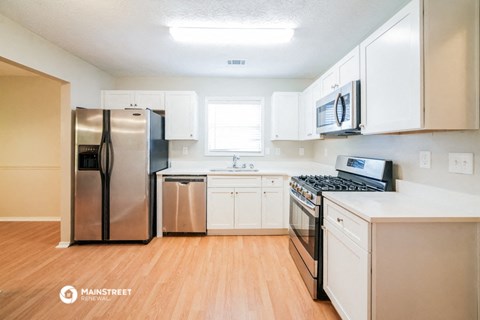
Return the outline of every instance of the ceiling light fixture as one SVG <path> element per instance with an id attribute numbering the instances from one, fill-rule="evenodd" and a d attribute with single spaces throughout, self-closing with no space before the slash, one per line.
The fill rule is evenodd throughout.
<path id="1" fill-rule="evenodd" d="M 199 43 L 218 44 L 258 45 L 284 43 L 289 42 L 293 36 L 294 32 L 294 29 L 264 28 L 259 29 L 249 28 L 188 28 L 170 27 L 170 33 L 174 40 L 181 42 Z"/>

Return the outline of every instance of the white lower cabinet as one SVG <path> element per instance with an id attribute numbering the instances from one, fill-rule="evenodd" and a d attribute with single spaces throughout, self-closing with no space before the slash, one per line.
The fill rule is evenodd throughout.
<path id="1" fill-rule="evenodd" d="M 280 229 L 284 228 L 284 194 L 283 196 L 284 188 L 283 177 L 277 176 L 262 177 L 260 176 L 240 176 L 236 177 L 228 176 L 208 176 L 207 205 L 207 229 L 212 230 L 217 229 L 222 229 L 226 230 L 231 229 Z"/>
<path id="2" fill-rule="evenodd" d="M 324 232 L 324 288 L 342 319 L 350 319 L 354 320 L 370 319 L 369 310 L 369 283 L 370 279 L 369 268 L 370 255 L 369 252 L 361 248 L 348 238 L 346 234 L 334 227 L 328 222 L 326 222 Z"/>
<path id="3" fill-rule="evenodd" d="M 343 319 L 362 320 L 370 319 L 370 296 L 369 292 L 370 276 L 370 254 L 368 250 L 369 242 L 369 223 L 343 210 L 334 204 L 326 200 L 324 214 L 324 288 L 336 309 Z"/>
<path id="4" fill-rule="evenodd" d="M 260 188 L 235 188 L 235 224 L 234 228 L 239 229 L 254 229 L 261 228 L 261 208 L 261 193 Z"/>
<path id="5" fill-rule="evenodd" d="M 284 203 L 283 202 L 283 188 L 279 188 L 263 187 L 262 190 L 262 228 L 283 228 L 284 223 L 283 214 Z"/>
<path id="6" fill-rule="evenodd" d="M 370 223 L 326 198 L 324 204 L 324 224 L 323 228 L 324 240 L 323 272 L 324 288 L 332 303 L 343 320 L 374 320 L 433 319 L 437 320 L 466 319 L 479 319 L 478 300 L 479 294 L 478 281 L 478 257 L 480 250 L 478 239 L 480 235 L 480 224 L 442 220 L 429 221 L 424 219 L 403 221 L 394 219 Z"/>
<path id="7" fill-rule="evenodd" d="M 207 229 L 233 229 L 234 225 L 235 199 L 234 188 L 208 188 L 207 195 Z"/>

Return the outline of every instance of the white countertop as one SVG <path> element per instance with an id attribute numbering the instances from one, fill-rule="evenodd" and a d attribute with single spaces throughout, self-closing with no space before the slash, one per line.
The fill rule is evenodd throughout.
<path id="1" fill-rule="evenodd" d="M 324 192 L 323 195 L 328 199 L 357 215 L 363 219 L 373 223 L 400 222 L 480 222 L 480 197 L 472 195 L 464 194 L 442 189 L 399 180 L 397 180 L 397 192 Z"/>
<path id="2" fill-rule="evenodd" d="M 255 167 L 258 171 L 233 172 L 223 171 L 211 171 L 211 169 L 226 168 L 231 165 L 231 163 L 223 162 L 202 162 L 179 161 L 177 162 L 173 162 L 171 168 L 157 172 L 158 176 L 167 175 L 248 175 L 272 175 L 293 176 L 309 174 L 322 174 L 336 175 L 336 170 L 332 167 L 313 162 L 256 162 Z"/>

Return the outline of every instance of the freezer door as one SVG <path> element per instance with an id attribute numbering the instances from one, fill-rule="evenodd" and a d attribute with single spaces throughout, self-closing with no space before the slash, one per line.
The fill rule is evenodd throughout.
<path id="1" fill-rule="evenodd" d="M 110 118 L 111 134 L 111 144 L 113 151 L 113 163 L 111 163 L 110 196 L 110 240 L 147 240 L 151 238 L 151 220 L 149 216 L 149 188 L 148 165 L 149 157 L 147 152 L 149 137 L 148 123 L 149 123 L 148 110 L 111 110 Z"/>
<path id="2" fill-rule="evenodd" d="M 76 109 L 75 156 L 75 172 L 74 211 L 74 241 L 91 240 L 102 240 L 102 182 L 99 167 L 99 160 L 100 143 L 102 135 L 103 123 L 103 110 L 83 109 Z"/>

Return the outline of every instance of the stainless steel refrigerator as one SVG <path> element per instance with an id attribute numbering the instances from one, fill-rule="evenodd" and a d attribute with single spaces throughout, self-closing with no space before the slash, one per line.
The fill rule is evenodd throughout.
<path id="1" fill-rule="evenodd" d="M 156 172 L 168 167 L 168 142 L 164 138 L 164 117 L 149 110 L 116 110 L 82 109 L 77 108 L 76 113 L 75 156 L 75 184 L 74 237 L 75 242 L 90 241 L 136 241 L 149 242 L 154 235 L 156 203 Z"/>

